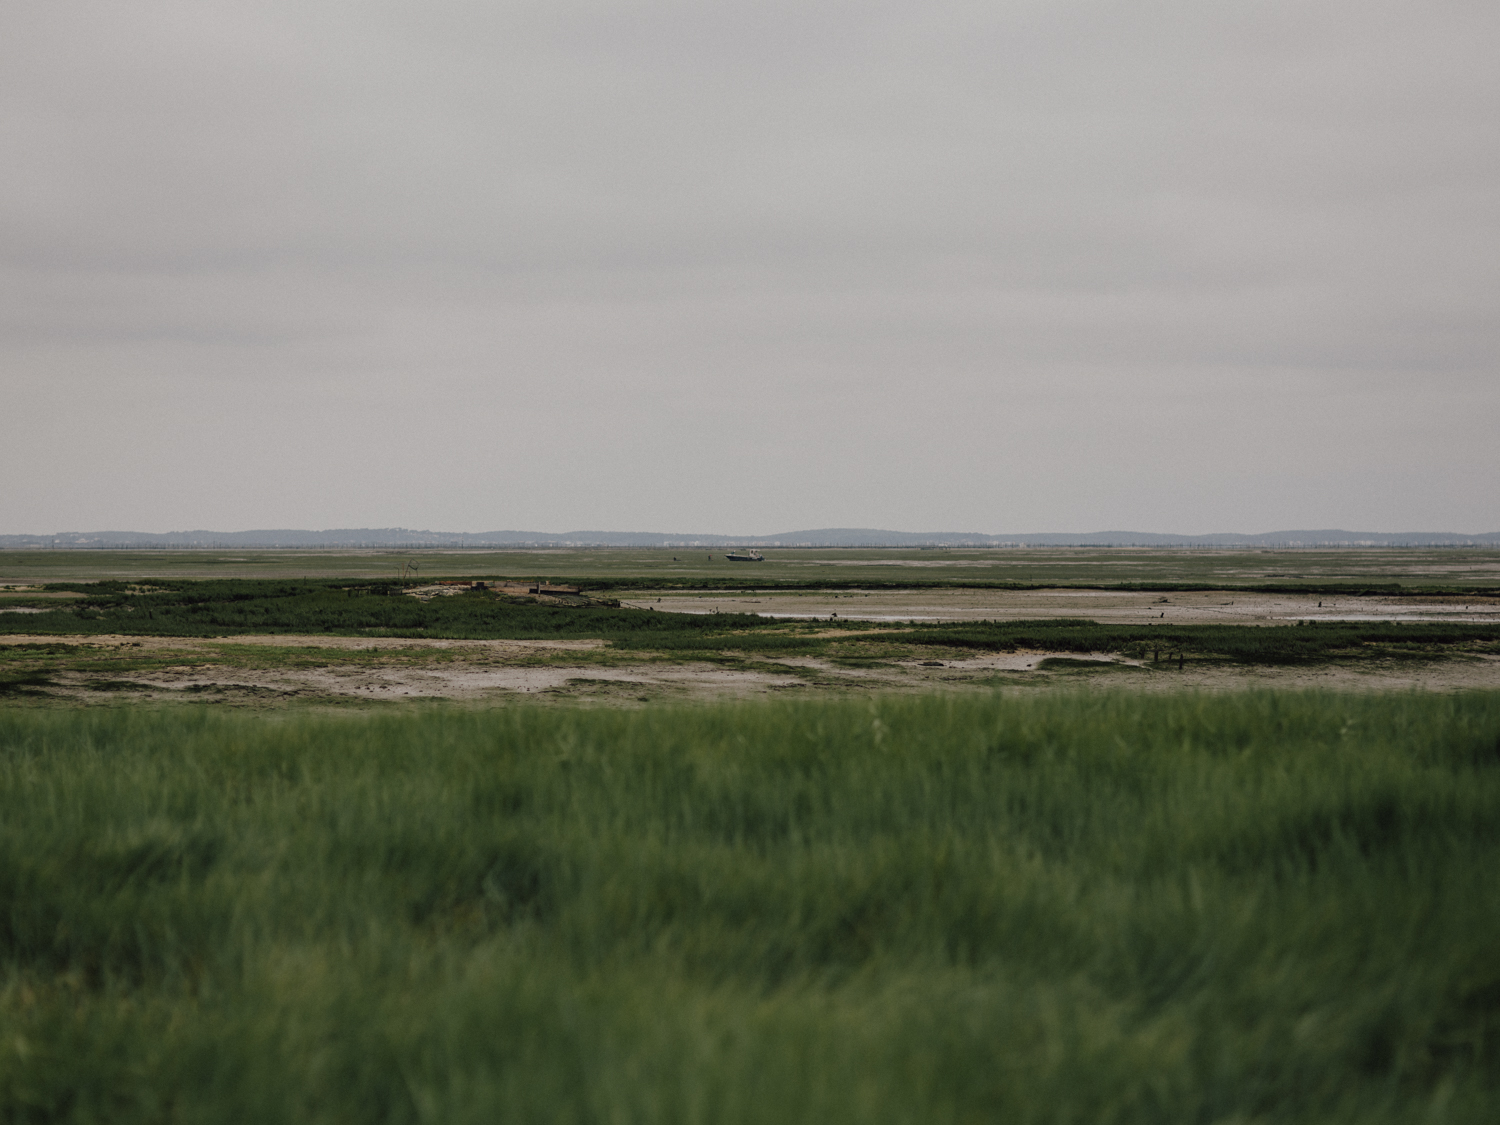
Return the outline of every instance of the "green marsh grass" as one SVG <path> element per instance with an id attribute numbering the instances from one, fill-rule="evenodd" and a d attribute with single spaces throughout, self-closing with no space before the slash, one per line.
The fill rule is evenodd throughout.
<path id="1" fill-rule="evenodd" d="M 1500 1097 L 1500 695 L 1094 695 L 954 696 L 601 710 L 427 708 L 360 716 L 133 708 L 0 714 L 0 1122 L 1359 1122 L 1494 1121 Z"/>

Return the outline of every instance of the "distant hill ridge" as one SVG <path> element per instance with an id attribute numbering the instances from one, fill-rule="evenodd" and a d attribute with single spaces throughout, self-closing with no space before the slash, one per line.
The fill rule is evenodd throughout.
<path id="1" fill-rule="evenodd" d="M 125 531 L 61 532 L 54 535 L 0 535 L 0 549 L 191 549 L 446 548 L 604 546 L 629 547 L 911 547 L 1132 546 L 1155 547 L 1250 547 L 1273 548 L 1431 546 L 1500 546 L 1500 532 L 1467 535 L 1445 532 L 1380 533 L 1337 530 L 1295 530 L 1251 534 L 1225 533 L 1186 535 L 1123 531 L 1079 533 L 989 534 L 963 532 L 905 532 L 875 529 L 831 528 L 745 536 L 643 532 L 572 531 L 568 532 L 502 531 L 470 533 L 385 528 L 371 529 L 210 531 L 200 530 L 156 534 Z"/>

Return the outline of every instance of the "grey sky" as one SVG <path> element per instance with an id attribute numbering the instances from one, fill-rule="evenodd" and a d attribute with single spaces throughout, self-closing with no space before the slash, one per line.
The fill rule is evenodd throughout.
<path id="1" fill-rule="evenodd" d="M 1014 531 L 1132 529 L 1189 532 L 1311 527 L 1478 532 L 1500 529 L 1500 66 L 1500 6 L 1489 0 L 886 2 L 501 2 L 14 0 L 0 7 L 0 352 L 4 409 L 0 531 L 376 526 L 761 532 L 827 526 Z"/>

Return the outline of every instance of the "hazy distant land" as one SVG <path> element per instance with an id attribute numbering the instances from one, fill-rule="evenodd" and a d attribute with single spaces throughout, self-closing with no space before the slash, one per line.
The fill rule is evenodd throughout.
<path id="1" fill-rule="evenodd" d="M 1315 547 L 1500 547 L 1500 532 L 1466 535 L 1448 532 L 1371 532 L 1330 529 L 1275 531 L 1255 534 L 1223 533 L 1184 535 L 1129 531 L 1062 533 L 985 534 L 972 532 L 908 532 L 861 528 L 827 528 L 762 535 L 739 535 L 581 530 L 560 533 L 504 530 L 474 533 L 385 528 L 313 530 L 274 529 L 231 532 L 200 530 L 160 533 L 125 531 L 60 532 L 52 535 L 0 534 L 0 549 L 382 548 L 387 547 L 477 548 L 566 546 L 671 547 L 753 546 L 758 547 L 1023 547 L 1030 546 L 1310 548 Z"/>

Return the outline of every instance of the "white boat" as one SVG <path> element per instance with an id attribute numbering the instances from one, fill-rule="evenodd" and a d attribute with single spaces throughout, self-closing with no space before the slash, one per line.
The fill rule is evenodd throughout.
<path id="1" fill-rule="evenodd" d="M 752 549 L 744 549 L 728 553 L 725 557 L 730 561 L 751 561 L 755 562 L 764 561 L 764 557 L 759 552 Z"/>

